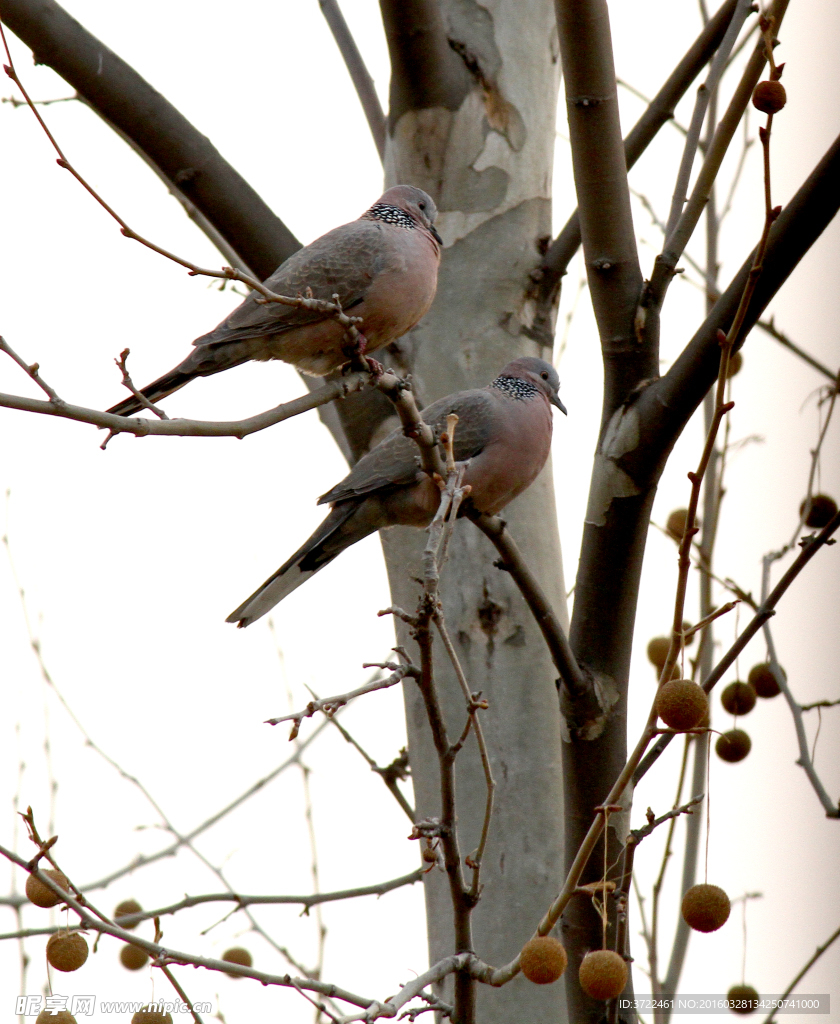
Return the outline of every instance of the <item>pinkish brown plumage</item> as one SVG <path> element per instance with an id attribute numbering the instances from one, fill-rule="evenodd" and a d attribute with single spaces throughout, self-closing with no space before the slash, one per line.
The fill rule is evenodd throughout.
<path id="1" fill-rule="evenodd" d="M 315 298 L 331 301 L 336 293 L 345 312 L 363 318 L 360 326 L 365 342 L 365 351 L 372 352 L 408 332 L 427 313 L 435 294 L 442 241 L 434 228 L 436 205 L 423 190 L 402 184 L 388 190 L 359 219 L 336 228 L 294 253 L 263 283 L 275 293 L 291 296 L 304 295 L 310 289 Z M 251 360 L 280 359 L 311 375 L 321 376 L 347 362 L 345 331 L 335 319 L 314 311 L 259 301 L 253 292 L 214 330 L 193 342 L 194 349 L 182 363 L 141 391 L 151 402 L 164 398 L 198 376 L 207 376 Z M 108 411 L 128 416 L 143 406 L 133 395 Z"/>
<path id="2" fill-rule="evenodd" d="M 554 367 L 540 359 L 527 357 L 512 361 L 488 387 L 460 392 L 439 400 L 423 410 L 423 418 L 439 434 L 445 428 L 447 415 L 453 412 L 459 416 L 454 439 L 455 460 L 466 463 L 464 483 L 470 485 L 469 502 L 479 511 L 496 514 L 533 482 L 548 458 L 552 434 L 552 405 L 566 411 L 558 395 L 559 382 Z M 440 489 L 421 468 L 415 443 L 396 430 L 359 461 L 346 478 L 319 499 L 319 504 L 330 503 L 331 511 L 309 540 L 271 577 L 226 619 L 244 627 L 255 621 L 344 550 L 374 531 L 396 525 L 426 527 L 431 521 L 440 501 Z"/>

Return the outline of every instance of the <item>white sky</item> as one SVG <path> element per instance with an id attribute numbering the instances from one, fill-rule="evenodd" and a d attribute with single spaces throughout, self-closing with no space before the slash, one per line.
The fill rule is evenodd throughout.
<path id="1" fill-rule="evenodd" d="M 178 829 L 191 829 L 291 754 L 285 731 L 261 723 L 307 701 L 307 684 L 323 695 L 356 687 L 393 642 L 390 624 L 374 614 L 389 601 L 378 539 L 363 541 L 286 601 L 268 622 L 237 632 L 222 621 L 321 521 L 314 499 L 345 473 L 344 462 L 314 413 L 245 440 L 115 438 L 103 454 L 95 429 L 0 409 L 0 485 L 9 491 L 5 527 L 32 629 L 56 686 L 95 742 L 147 787 Z M 214 143 L 304 242 L 357 215 L 382 191 L 379 161 L 317 3 L 243 4 L 147 2 L 139 8 L 93 0 L 70 0 L 67 10 L 146 77 Z M 233 306 L 233 298 L 126 240 L 55 160 L 29 111 L 0 106 L 3 244 L 0 248 L 0 333 L 70 402 L 104 408 L 122 396 L 113 358 L 128 345 L 133 379 L 143 384 L 175 364 Z M 731 893 L 764 892 L 748 909 L 747 982 L 777 993 L 838 923 L 838 823 L 826 820 L 800 769 L 789 715 L 780 698 L 760 705 L 745 723 L 754 751 L 740 766 L 712 761 L 709 877 Z M 92 881 L 169 841 L 145 798 L 89 747 L 39 673 L 14 578 L 5 557 L 0 562 L 0 613 L 6 702 L 0 722 L 0 843 L 31 853 L 12 810 L 31 804 L 43 833 L 59 833 L 58 859 L 79 883 Z M 759 434 L 730 464 L 718 569 L 757 595 L 761 554 L 784 543 L 794 525 L 818 426 L 812 393 L 822 378 L 765 336 L 755 332 L 734 387 L 733 440 Z M 322 889 L 378 882 L 410 871 L 418 861 L 405 818 L 357 754 L 330 728 L 308 752 Z M 786 202 L 838 132 L 840 18 L 829 0 L 793 5 L 781 36 L 789 105 L 774 125 L 774 202 Z M 300 773 L 292 769 L 195 844 L 239 891 L 300 893 L 313 889 Z M 44 111 L 68 156 L 137 230 L 198 263 L 222 262 L 151 173 L 88 109 L 71 102 Z M 325 979 L 380 999 L 426 966 L 421 889 L 328 906 Z M 585 292 L 558 367 L 570 416 L 558 425 L 554 453 L 567 580 L 573 580 L 599 411 L 600 366 Z M 793 587 L 773 625 L 781 659 L 800 702 L 838 697 L 837 553 L 824 551 Z M 612 3 L 618 74 L 650 96 L 699 29 L 693 3 Z M 832 368 L 840 364 L 837 333 L 838 227 L 834 223 L 773 306 L 779 326 Z M 262 410 L 302 392 L 292 368 L 260 363 L 191 384 L 170 407 L 181 416 L 232 418 Z M 674 545 L 651 530 L 631 683 L 631 718 L 637 729 L 647 712 L 654 676 L 643 654 L 648 638 L 667 629 L 676 565 Z M 202 935 L 226 910 L 210 906 L 164 920 L 165 944 L 212 956 L 241 941 L 264 970 L 283 972 L 286 963 L 236 915 Z M 193 855 L 183 852 L 95 894 L 103 910 L 132 895 L 149 907 L 224 887 Z M 312 1020 L 311 1008 L 296 995 L 183 969 L 178 973 L 192 999 L 209 999 L 235 1024 L 269 1007 L 289 1022 Z M 170 998 L 166 982 L 150 971 L 129 975 L 117 964 L 118 944 L 105 938 L 82 972 L 52 980 L 56 993 L 95 992 L 100 999 Z M 738 916 L 721 932 L 692 938 L 682 991 L 721 992 L 740 979 L 742 942 Z M 391 761 L 405 740 L 400 696 L 389 690 L 348 709 L 343 722 L 380 763 Z M 746 164 L 742 205 L 723 229 L 722 281 L 727 281 L 759 234 L 762 213 L 757 143 Z M 682 138 L 670 128 L 632 174 L 632 184 L 665 214 Z M 385 103 L 389 68 L 376 3 L 348 0 L 343 7 Z M 662 329 L 665 368 L 692 333 L 700 310 L 699 292 L 682 279 L 674 284 Z M 701 436 L 693 424 L 675 450 L 654 509 L 658 523 L 687 498 L 686 471 L 697 462 Z M 256 915 L 306 965 L 315 962 L 315 919 L 278 907 Z M 830 794 L 840 794 L 839 710 L 824 712 L 816 763 Z M 649 803 L 659 814 L 671 804 L 676 744 L 637 794 L 636 824 Z M 12 39 L 18 71 L 37 98 L 68 95 L 68 87 Z M 575 204 L 561 117 L 554 187 L 558 227 Z M 810 974 L 799 990 L 839 994 L 840 944 Z M 837 424 L 832 425 L 821 467 L 821 489 L 840 495 Z M 0 942 L 0 992 L 19 992 L 19 946 Z M 31 385 L 8 359 L 0 364 L 0 391 L 35 394 Z M 637 204 L 644 271 L 648 274 L 659 236 Z M 43 984 L 42 938 L 28 940 L 30 993 Z M 659 869 L 656 838 L 636 858 L 644 890 Z M 576 263 L 565 280 L 560 323 L 574 302 L 581 268 Z M 622 92 L 625 132 L 642 107 Z M 764 654 L 757 639 L 741 663 L 741 675 Z M 51 913 L 26 909 L 24 923 L 37 928 Z M 14 914 L 0 908 L 0 933 L 16 929 Z M 732 617 L 719 630 L 726 646 L 737 628 Z M 666 922 L 676 906 L 676 883 L 666 897 Z"/>

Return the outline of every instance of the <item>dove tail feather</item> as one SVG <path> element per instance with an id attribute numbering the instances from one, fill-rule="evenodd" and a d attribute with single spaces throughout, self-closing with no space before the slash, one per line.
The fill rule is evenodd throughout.
<path id="1" fill-rule="evenodd" d="M 357 502 L 344 502 L 332 510 L 322 524 L 298 551 L 294 554 L 245 601 L 227 617 L 226 622 L 236 623 L 239 628 L 245 627 L 260 618 L 348 547 L 375 529 L 375 525 L 369 528 L 342 530 L 359 507 Z"/>

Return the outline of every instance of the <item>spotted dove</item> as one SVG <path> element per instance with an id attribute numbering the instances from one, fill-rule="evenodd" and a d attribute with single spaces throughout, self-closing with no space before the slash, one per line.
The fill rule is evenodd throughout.
<path id="1" fill-rule="evenodd" d="M 419 188 L 402 185 L 388 189 L 359 219 L 333 229 L 292 255 L 264 283 L 270 291 L 292 297 L 308 294 L 329 301 L 337 294 L 344 312 L 361 318 L 362 351 L 374 351 L 408 332 L 427 313 L 435 294 L 442 241 L 434 226 L 437 211 L 433 200 Z M 142 395 L 154 402 L 174 392 L 198 376 L 207 376 L 251 360 L 280 359 L 315 377 L 324 375 L 349 360 L 345 332 L 339 323 L 327 314 L 261 300 L 253 291 L 220 325 L 194 341 L 194 349 L 182 363 L 144 389 Z M 133 395 L 107 411 L 126 416 L 143 407 Z"/>
<path id="2" fill-rule="evenodd" d="M 463 482 L 471 487 L 468 500 L 477 511 L 496 514 L 530 485 L 542 469 L 549 454 L 552 432 L 551 404 L 566 412 L 558 395 L 559 381 L 554 367 L 540 359 L 525 356 L 508 364 L 494 381 L 485 388 L 462 391 L 436 401 L 423 411 L 423 419 L 439 434 L 445 429 L 447 414 L 456 413 L 459 417 L 454 436 L 455 461 L 467 463 Z M 330 503 L 332 509 L 322 524 L 291 558 L 226 619 L 245 627 L 263 615 L 345 549 L 375 531 L 395 525 L 428 526 L 438 506 L 441 492 L 436 484 L 420 467 L 417 445 L 397 429 L 360 460 L 347 477 L 320 498 L 318 504 Z"/>

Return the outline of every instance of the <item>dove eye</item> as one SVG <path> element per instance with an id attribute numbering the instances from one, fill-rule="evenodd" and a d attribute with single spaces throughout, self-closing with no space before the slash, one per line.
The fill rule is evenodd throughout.
<path id="1" fill-rule="evenodd" d="M 542 379 L 547 381 L 549 376 L 547 372 L 543 371 L 540 375 Z"/>
<path id="2" fill-rule="evenodd" d="M 420 202 L 418 205 L 421 210 L 425 210 L 426 209 L 426 205 L 425 202 Z"/>

